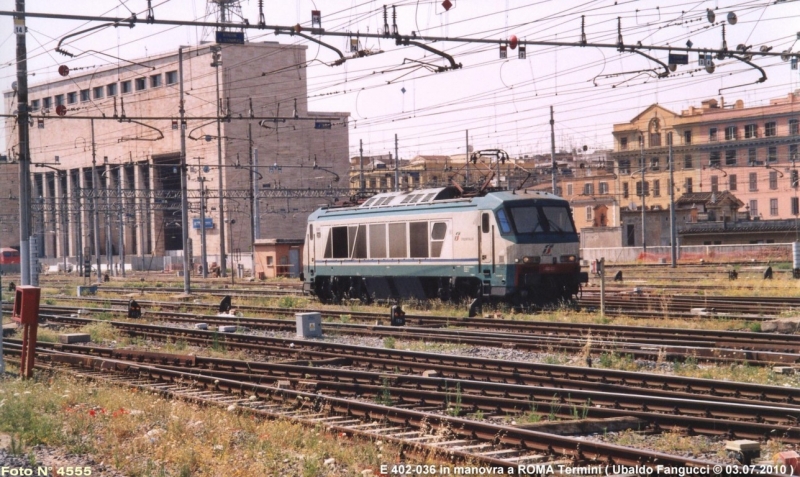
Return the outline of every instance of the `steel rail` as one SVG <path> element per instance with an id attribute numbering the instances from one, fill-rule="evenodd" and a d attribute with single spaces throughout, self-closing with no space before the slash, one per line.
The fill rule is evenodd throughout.
<path id="1" fill-rule="evenodd" d="M 390 371 L 397 369 L 410 373 L 421 374 L 424 370 L 434 369 L 453 377 L 473 380 L 496 381 L 519 384 L 541 384 L 540 378 L 554 379 L 558 378 L 615 385 L 632 386 L 648 389 L 679 390 L 683 392 L 738 398 L 744 397 L 767 402 L 780 402 L 791 403 L 800 402 L 800 389 L 744 383 L 594 368 L 499 360 L 452 355 L 395 350 L 315 341 L 233 334 L 149 325 L 132 325 L 125 331 L 131 335 L 164 341 L 177 339 L 206 346 L 216 345 L 228 348 L 245 349 L 271 356 L 294 360 L 321 359 L 350 359 L 353 365 L 371 369 L 381 368 Z"/>
<path id="2" fill-rule="evenodd" d="M 754 332 L 595 324 L 589 323 L 562 323 L 498 319 L 466 318 L 426 315 L 406 315 L 406 323 L 427 329 L 449 327 L 437 333 L 464 338 L 493 338 L 511 344 L 538 337 L 567 336 L 583 340 L 612 337 L 615 341 L 637 341 L 649 345 L 687 345 L 686 340 L 692 340 L 691 345 L 698 347 L 733 348 L 740 350 L 787 353 L 792 354 L 800 353 L 800 336 Z M 282 326 L 286 329 L 293 328 L 295 323 L 286 320 L 252 317 L 240 317 L 230 318 L 218 315 L 201 315 L 160 311 L 148 311 L 144 308 L 147 315 L 158 319 L 173 318 L 179 321 L 215 320 L 222 325 L 231 321 L 256 326 Z M 293 315 L 300 312 L 320 312 L 323 317 L 336 320 L 347 314 L 349 319 L 358 319 L 375 323 L 376 328 L 389 319 L 385 314 L 366 312 L 333 312 L 315 309 L 291 309 L 272 307 L 250 307 L 244 306 L 235 308 L 239 311 L 280 315 Z M 139 301 L 141 306 L 207 309 L 212 305 L 196 304 L 184 304 L 180 305 L 157 302 Z M 326 323 L 331 327 L 340 331 L 365 330 L 364 325 L 337 323 Z M 79 309 L 44 305 L 41 309 L 75 313 Z M 409 328 L 388 328 L 396 330 L 397 335 L 414 333 L 419 334 L 425 331 Z M 99 312 L 121 311 L 106 308 L 93 308 Z M 126 301 L 105 300 L 126 307 Z M 468 330 L 457 330 L 452 327 L 462 327 Z M 102 303 L 102 298 L 93 301 Z"/>
<path id="3" fill-rule="evenodd" d="M 224 392 L 240 397 L 234 401 L 241 405 L 272 400 L 282 403 L 299 403 L 297 407 L 311 407 L 316 413 L 323 409 L 355 418 L 359 421 L 385 421 L 430 432 L 474 440 L 488 441 L 496 445 L 510 446 L 520 451 L 527 450 L 553 455 L 558 454 L 572 459 L 576 463 L 600 459 L 609 464 L 645 465 L 649 466 L 664 465 L 679 467 L 712 467 L 714 463 L 686 457 L 585 440 L 580 438 L 564 436 L 433 413 L 399 407 L 394 407 L 314 393 L 288 389 L 216 376 L 209 376 L 183 370 L 169 369 L 108 359 L 79 357 L 71 360 L 66 357 L 60 361 L 98 371 L 92 377 L 98 378 L 113 373 L 123 373 L 135 380 L 134 385 L 153 389 L 172 396 L 176 390 L 175 386 L 191 383 L 192 387 L 214 392 Z M 474 458 L 481 462 L 515 468 L 517 460 L 496 459 L 493 452 L 462 455 L 456 450 L 456 455 Z M 141 379 L 162 381 L 165 385 L 159 386 L 141 384 Z M 433 449 L 437 450 L 436 442 L 429 442 Z M 447 449 L 437 448 L 444 454 Z"/>

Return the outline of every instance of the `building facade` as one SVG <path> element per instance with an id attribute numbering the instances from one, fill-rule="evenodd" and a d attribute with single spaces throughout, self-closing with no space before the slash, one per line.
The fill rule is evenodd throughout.
<path id="1" fill-rule="evenodd" d="M 182 68 L 177 52 L 107 67 L 29 87 L 29 99 L 34 119 L 29 133 L 33 178 L 33 197 L 42 212 L 34 222 L 34 231 L 42 237 L 41 255 L 48 257 L 78 256 L 81 252 L 93 253 L 94 229 L 98 229 L 101 255 L 124 253 L 131 255 L 181 255 L 183 250 L 180 204 L 181 172 L 181 126 L 186 133 L 187 187 L 190 199 L 188 223 L 193 256 L 200 256 L 202 205 L 209 263 L 218 255 L 223 226 L 228 253 L 249 253 L 254 238 L 303 238 L 307 214 L 319 206 L 330 202 L 323 190 L 347 186 L 336 182 L 348 172 L 348 113 L 308 111 L 305 46 L 267 42 L 238 45 L 205 45 L 183 49 Z M 17 140 L 13 123 L 5 127 L 12 161 L 15 155 Z M 11 91 L 4 93 L 5 111 L 16 110 L 16 94 Z M 182 69 L 185 123 L 181 125 L 179 93 Z M 223 119 L 217 134 L 218 108 Z M 217 60 L 212 49 L 220 48 Z"/>
<path id="2" fill-rule="evenodd" d="M 703 101 L 700 108 L 692 107 L 678 114 L 658 105 L 652 105 L 629 122 L 613 125 L 615 170 L 620 178 L 619 203 L 623 212 L 640 210 L 644 201 L 645 213 L 668 209 L 670 204 L 669 141 L 672 137 L 673 174 L 675 198 L 696 193 L 731 193 L 745 205 L 734 217 L 720 215 L 711 221 L 783 220 L 797 217 L 800 212 L 798 201 L 798 146 L 800 142 L 800 91 L 774 100 L 767 105 L 747 108 L 741 100 L 728 105 L 715 99 Z M 677 222 L 678 231 L 692 221 L 690 216 L 679 216 Z M 641 240 L 623 240 L 623 245 L 641 246 Z M 653 245 L 668 245 L 663 237 Z"/>

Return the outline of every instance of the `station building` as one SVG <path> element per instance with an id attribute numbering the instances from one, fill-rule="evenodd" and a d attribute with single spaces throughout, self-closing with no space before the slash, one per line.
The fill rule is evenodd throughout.
<path id="1" fill-rule="evenodd" d="M 220 231 L 223 226 L 228 254 L 248 254 L 255 238 L 294 239 L 303 237 L 307 214 L 330 201 L 320 190 L 347 186 L 336 182 L 348 172 L 348 112 L 309 112 L 306 76 L 306 46 L 268 42 L 237 45 L 204 45 L 183 49 L 183 74 L 187 169 L 190 210 L 188 221 L 193 257 L 200 256 L 201 188 L 204 192 L 208 263 L 219 260 Z M 42 238 L 41 257 L 76 257 L 80 251 L 89 251 L 93 242 L 92 203 L 85 191 L 103 191 L 97 205 L 101 256 L 120 253 L 119 233 L 121 226 L 125 253 L 129 256 L 182 256 L 183 250 L 180 205 L 179 55 L 177 51 L 88 71 L 72 72 L 66 77 L 29 86 L 29 99 L 34 119 L 29 131 L 33 181 L 32 198 L 42 212 L 34 221 L 34 231 Z M 18 141 L 13 117 L 5 127 L 12 163 Z M 5 112 L 16 111 L 16 93 L 8 90 L 4 94 Z M 18 232 L 1 245 L 18 245 Z M 217 131 L 217 108 L 223 117 L 220 135 Z M 227 196 L 220 210 L 219 189 Z M 219 61 L 215 61 L 212 47 L 219 47 Z M 62 117 L 55 112 L 60 105 L 67 109 Z M 221 161 L 218 157 L 217 138 L 221 138 Z M 92 172 L 93 164 L 97 169 L 96 180 Z M 253 209 L 258 216 L 253 226 Z"/>

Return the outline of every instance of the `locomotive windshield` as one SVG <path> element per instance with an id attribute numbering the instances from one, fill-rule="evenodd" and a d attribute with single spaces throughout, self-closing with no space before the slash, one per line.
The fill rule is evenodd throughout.
<path id="1" fill-rule="evenodd" d="M 518 234 L 544 233 L 576 233 L 571 218 L 569 208 L 565 206 L 553 205 L 529 205 L 527 206 L 513 206 L 508 208 L 513 224 L 514 228 Z"/>

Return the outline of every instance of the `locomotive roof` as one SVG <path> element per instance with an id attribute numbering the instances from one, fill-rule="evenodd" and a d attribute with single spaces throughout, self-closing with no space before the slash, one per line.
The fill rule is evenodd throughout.
<path id="1" fill-rule="evenodd" d="M 460 198 L 460 194 L 458 190 L 452 187 L 441 187 L 443 188 L 421 189 L 421 190 L 390 192 L 377 194 L 367 200 L 358 207 L 362 208 L 396 205 L 408 205 L 429 203 L 435 201 Z"/>
<path id="2" fill-rule="evenodd" d="M 360 208 L 367 208 L 402 205 L 409 206 L 427 204 L 440 201 L 458 199 L 469 199 L 485 197 L 492 197 L 501 201 L 512 200 L 519 200 L 527 197 L 531 198 L 560 199 L 560 197 L 546 192 L 525 190 L 519 191 L 494 191 L 479 195 L 464 193 L 456 187 L 450 186 L 446 187 L 382 193 L 377 194 L 358 206 Z"/>
<path id="3" fill-rule="evenodd" d="M 343 212 L 349 212 L 364 211 L 387 208 L 400 208 L 408 211 L 407 207 L 428 206 L 437 204 L 466 202 L 475 204 L 480 208 L 493 208 L 503 202 L 530 199 L 545 199 L 564 200 L 557 196 L 546 192 L 529 190 L 511 191 L 505 190 L 484 192 L 479 195 L 471 191 L 466 192 L 456 187 L 449 186 L 445 187 L 394 192 L 388 192 L 376 194 L 360 204 L 341 207 L 324 207 L 312 216 L 318 213 Z"/>
<path id="4" fill-rule="evenodd" d="M 490 210 L 509 202 L 541 199 L 566 202 L 563 198 L 547 192 L 528 190 L 509 191 L 507 190 L 486 192 L 480 195 L 468 192 L 462 195 L 462 191 L 454 186 L 416 190 L 410 191 L 381 193 L 371 197 L 361 204 L 341 207 L 323 207 L 313 212 L 308 218 L 309 222 L 325 218 L 341 218 L 353 215 L 376 213 L 402 214 L 427 211 L 430 207 L 439 208 L 460 207 L 475 207 L 480 210 Z"/>

